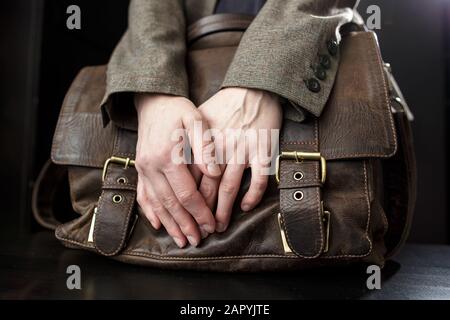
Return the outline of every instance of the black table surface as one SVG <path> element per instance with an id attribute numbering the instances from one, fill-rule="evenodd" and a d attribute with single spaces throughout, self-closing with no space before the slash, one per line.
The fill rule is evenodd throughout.
<path id="1" fill-rule="evenodd" d="M 433 299 L 450 299 L 450 246 L 420 245 L 406 245 L 399 255 L 393 260 L 388 262 L 382 272 L 381 290 L 368 290 L 366 284 L 367 276 L 366 269 L 362 267 L 339 269 L 324 269 L 283 273 L 262 273 L 252 274 L 169 271 L 130 265 L 108 259 L 88 252 L 64 248 L 54 237 L 51 232 L 43 231 L 27 236 L 15 237 L 7 236 L 4 232 L 0 236 L 0 299 L 258 299 Z M 81 270 L 81 290 L 69 290 L 65 284 L 68 276 L 66 272 L 68 265 L 78 265 Z"/>

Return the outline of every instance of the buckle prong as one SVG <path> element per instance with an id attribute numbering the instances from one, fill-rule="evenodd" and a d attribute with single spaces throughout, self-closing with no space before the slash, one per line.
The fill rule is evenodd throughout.
<path id="1" fill-rule="evenodd" d="M 280 160 L 296 160 L 296 162 L 309 161 L 320 161 L 321 173 L 321 183 L 324 184 L 326 180 L 326 161 L 324 157 L 322 157 L 320 153 L 316 152 L 307 152 L 291 151 L 289 152 L 283 152 L 277 156 L 276 161 L 276 168 L 275 177 L 278 184 L 280 183 Z"/>
<path id="2" fill-rule="evenodd" d="M 107 169 L 108 167 L 111 163 L 124 165 L 124 169 L 126 169 L 130 166 L 135 166 L 135 161 L 129 158 L 125 158 L 112 156 L 108 159 L 105 162 L 103 167 L 102 180 L 103 181 L 105 180 Z"/>

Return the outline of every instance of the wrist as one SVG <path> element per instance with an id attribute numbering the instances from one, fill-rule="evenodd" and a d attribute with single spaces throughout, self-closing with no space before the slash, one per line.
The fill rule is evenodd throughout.
<path id="1" fill-rule="evenodd" d="M 135 93 L 134 98 L 134 104 L 137 111 L 139 114 L 143 109 L 147 109 L 153 106 L 176 105 L 176 104 L 189 102 L 189 100 L 184 97 L 161 93 Z"/>

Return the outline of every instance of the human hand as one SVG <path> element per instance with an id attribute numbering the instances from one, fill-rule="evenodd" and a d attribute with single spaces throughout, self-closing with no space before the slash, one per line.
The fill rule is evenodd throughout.
<path id="1" fill-rule="evenodd" d="M 267 187 L 268 181 L 268 170 L 274 149 L 278 146 L 278 131 L 272 131 L 281 128 L 282 120 L 282 109 L 277 96 L 266 91 L 242 88 L 227 88 L 221 90 L 199 107 L 199 111 L 212 129 L 219 131 L 223 141 L 219 141 L 214 133 L 216 149 L 216 158 L 225 160 L 222 169 L 223 174 L 220 178 L 208 176 L 201 177 L 201 172 L 194 167 L 192 171 L 197 180 L 201 179 L 199 189 L 209 207 L 212 211 L 217 202 L 217 207 L 215 216 L 216 222 L 216 231 L 221 232 L 225 231 L 229 223 L 235 199 L 239 190 L 244 169 L 250 166 L 252 175 L 249 190 L 242 199 L 241 206 L 242 211 L 250 211 L 260 202 Z M 240 131 L 246 137 L 237 139 L 234 135 Z M 276 133 L 275 139 L 271 139 L 274 132 Z M 235 139 L 236 143 L 231 143 Z"/>
<path id="2" fill-rule="evenodd" d="M 160 94 L 135 94 L 135 104 L 138 115 L 138 139 L 135 165 L 138 173 L 137 200 L 147 218 L 155 229 L 159 229 L 162 223 L 169 234 L 180 248 L 184 247 L 188 241 L 192 246 L 197 246 L 201 239 L 214 232 L 215 228 L 215 220 L 211 211 L 197 188 L 196 182 L 185 163 L 176 164 L 171 157 L 174 149 L 179 142 L 173 140 L 173 134 L 176 130 L 185 129 L 195 158 L 205 160 L 194 167 L 207 177 L 213 178 L 221 175 L 220 167 L 214 162 L 213 157 L 205 155 L 214 151 L 214 145 L 212 141 L 204 141 L 201 136 L 194 139 L 194 123 L 200 120 L 203 126 L 202 130 L 207 130 L 207 125 L 199 111 L 187 98 Z"/>

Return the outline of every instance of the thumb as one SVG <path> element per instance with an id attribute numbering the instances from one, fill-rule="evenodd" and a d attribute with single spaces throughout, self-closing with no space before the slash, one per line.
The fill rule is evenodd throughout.
<path id="1" fill-rule="evenodd" d="M 212 178 L 219 177 L 222 173 L 220 167 L 217 163 L 216 158 L 216 147 L 210 133 L 208 124 L 206 120 L 202 118 L 200 114 L 193 119 L 183 119 L 183 126 L 187 129 L 189 141 L 191 146 L 194 158 L 194 163 L 200 170 L 203 174 Z"/>

